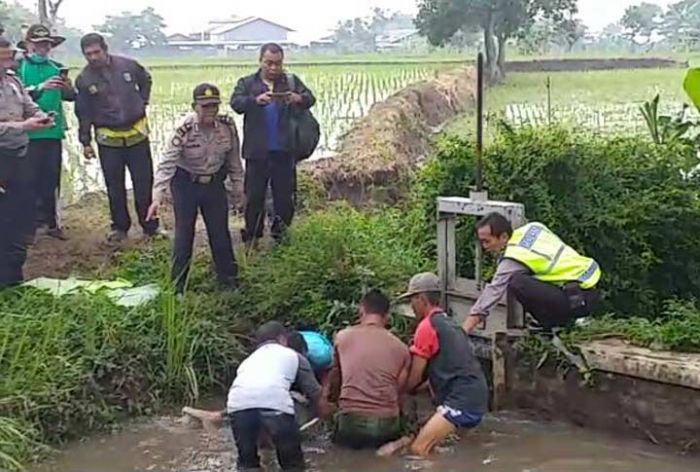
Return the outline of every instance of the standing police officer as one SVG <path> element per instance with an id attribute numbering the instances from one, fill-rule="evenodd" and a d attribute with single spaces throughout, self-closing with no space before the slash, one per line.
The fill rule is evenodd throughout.
<path id="1" fill-rule="evenodd" d="M 203 83 L 194 88 L 193 114 L 188 115 L 176 131 L 158 165 L 155 178 L 152 203 L 147 216 L 148 220 L 156 218 L 169 184 L 172 194 L 175 217 L 174 257 L 172 275 L 178 293 L 183 293 L 190 265 L 198 211 L 202 212 L 207 231 L 218 280 L 224 286 L 234 288 L 237 283 L 237 268 L 228 223 L 228 202 L 224 182 L 228 176 L 233 185 L 234 193 L 240 202 L 244 197 L 243 182 L 243 171 L 239 148 L 239 139 L 232 117 L 218 114 L 221 101 L 219 89 L 214 85 Z"/>
<path id="2" fill-rule="evenodd" d="M 26 156 L 29 142 L 28 132 L 51 128 L 56 124 L 52 116 L 44 114 L 32 100 L 19 80 L 7 71 L 16 65 L 15 58 L 16 50 L 7 39 L 0 37 L 0 288 L 6 288 L 23 282 L 23 265 L 26 260 L 27 236 L 33 224 L 34 206 L 30 164 Z"/>

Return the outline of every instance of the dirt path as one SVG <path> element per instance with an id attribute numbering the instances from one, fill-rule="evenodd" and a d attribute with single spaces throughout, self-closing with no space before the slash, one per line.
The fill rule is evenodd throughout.
<path id="1" fill-rule="evenodd" d="M 25 279 L 30 280 L 40 276 L 62 278 L 72 276 L 101 273 L 107 270 L 119 254 L 131 250 L 146 247 L 150 242 L 141 232 L 137 223 L 131 227 L 129 240 L 117 246 L 107 242 L 106 238 L 109 232 L 109 212 L 106 194 L 95 192 L 85 196 L 77 204 L 68 206 L 64 209 L 62 225 L 68 238 L 67 242 L 40 235 L 29 249 L 27 262 L 25 266 Z M 197 223 L 197 229 L 195 241 L 195 249 L 199 250 L 207 248 L 206 232 L 201 217 Z M 162 226 L 172 238 L 174 220 L 171 207 L 166 206 L 162 213 L 161 220 Z M 240 218 L 230 218 L 230 225 L 234 246 L 241 247 L 240 229 L 244 226 Z M 134 215 L 133 206 L 130 201 L 129 206 L 133 219 Z"/>

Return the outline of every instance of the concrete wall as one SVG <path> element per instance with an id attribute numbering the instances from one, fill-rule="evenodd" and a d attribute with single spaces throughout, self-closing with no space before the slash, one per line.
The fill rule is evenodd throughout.
<path id="1" fill-rule="evenodd" d="M 531 362 L 519 359 L 509 379 L 509 407 L 534 409 L 548 417 L 570 421 L 580 426 L 603 430 L 630 437 L 645 439 L 653 443 L 669 447 L 681 453 L 700 454 L 700 391 L 694 389 L 620 375 L 596 372 L 589 384 L 583 384 L 581 376 L 573 369 L 565 373 L 549 363 L 538 370 Z"/>

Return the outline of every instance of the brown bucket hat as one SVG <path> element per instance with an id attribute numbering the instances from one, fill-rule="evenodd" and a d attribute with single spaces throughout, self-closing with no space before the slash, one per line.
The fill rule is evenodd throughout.
<path id="1" fill-rule="evenodd" d="M 51 42 L 52 47 L 56 47 L 63 43 L 66 39 L 64 37 L 56 35 L 52 35 L 48 27 L 41 24 L 33 24 L 28 29 L 25 36 L 25 40 L 17 44 L 22 49 L 26 49 L 26 42 L 31 42 L 35 43 L 44 42 Z"/>

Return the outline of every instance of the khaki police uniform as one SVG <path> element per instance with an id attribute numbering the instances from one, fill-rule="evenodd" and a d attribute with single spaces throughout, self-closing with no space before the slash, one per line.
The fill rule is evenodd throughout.
<path id="1" fill-rule="evenodd" d="M 238 135 L 231 116 L 219 115 L 212 127 L 200 126 L 197 115 L 193 113 L 185 118 L 172 137 L 160 161 L 156 172 L 153 196 L 154 201 L 162 201 L 169 187 L 172 195 L 175 218 L 174 260 L 172 274 L 178 293 L 183 291 L 191 260 L 197 215 L 201 211 L 207 231 L 218 279 L 225 285 L 234 285 L 237 277 L 237 268 L 228 223 L 228 202 L 224 181 L 228 177 L 238 198 L 243 198 L 243 172 Z"/>
<path id="2" fill-rule="evenodd" d="M 0 289 L 23 282 L 23 266 L 26 260 L 27 246 L 32 229 L 35 210 L 32 188 L 31 169 L 26 157 L 29 140 L 27 133 L 15 125 L 10 124 L 24 121 L 40 112 L 39 108 L 32 100 L 20 81 L 12 74 L 0 76 Z"/>

